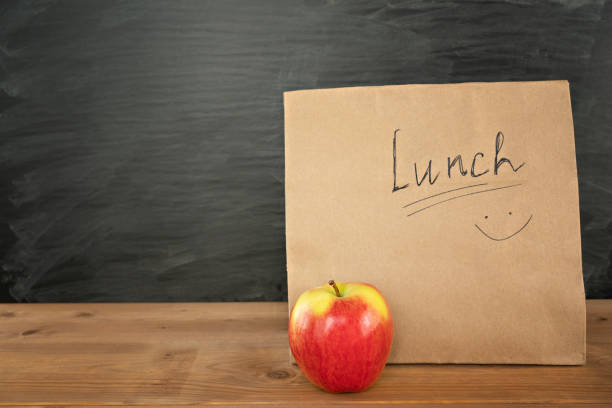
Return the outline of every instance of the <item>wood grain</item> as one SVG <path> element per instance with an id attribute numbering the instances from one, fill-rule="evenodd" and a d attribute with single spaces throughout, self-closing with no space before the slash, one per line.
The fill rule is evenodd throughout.
<path id="1" fill-rule="evenodd" d="M 588 305 L 588 362 L 586 366 L 572 367 L 567 366 L 391 365 L 386 368 L 378 382 L 365 393 L 332 395 L 313 387 L 289 361 L 287 338 L 287 304 L 281 303 L 31 304 L 0 304 L 0 406 L 18 407 L 143 406 L 183 407 L 196 406 L 308 406 L 333 405 L 346 406 L 383 405 L 419 407 L 454 406 L 506 407 L 511 405 L 562 406 L 612 406 L 612 300 L 589 300 Z"/>

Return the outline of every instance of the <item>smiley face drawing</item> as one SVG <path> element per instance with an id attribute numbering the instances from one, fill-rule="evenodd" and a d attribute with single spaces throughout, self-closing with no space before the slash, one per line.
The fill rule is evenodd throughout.
<path id="1" fill-rule="evenodd" d="M 525 229 L 532 219 L 534 214 L 531 214 L 525 222 L 517 229 L 507 235 L 503 236 L 493 236 L 492 234 L 485 231 L 486 227 L 482 226 L 475 223 L 474 225 L 478 231 L 480 231 L 485 237 L 490 239 L 494 241 L 503 241 L 511 238 L 515 236 L 519 233 L 524 229 Z M 506 216 L 511 217 L 513 212 L 509 211 Z M 488 220 L 489 219 L 488 214 L 483 219 Z"/>

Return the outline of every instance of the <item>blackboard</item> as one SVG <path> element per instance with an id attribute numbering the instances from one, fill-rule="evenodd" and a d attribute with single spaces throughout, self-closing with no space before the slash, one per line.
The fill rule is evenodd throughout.
<path id="1" fill-rule="evenodd" d="M 365 85 L 483 81 L 568 79 L 571 84 L 581 202 L 583 265 L 587 297 L 612 297 L 612 8 L 607 1 L 405 1 L 177 1 L 4 1 L 0 7 L 0 255 L 0 301 L 159 301 L 286 300 L 283 181 L 283 90 Z"/>

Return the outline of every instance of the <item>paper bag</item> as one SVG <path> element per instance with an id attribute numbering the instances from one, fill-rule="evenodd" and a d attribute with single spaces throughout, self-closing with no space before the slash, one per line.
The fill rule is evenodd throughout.
<path id="1" fill-rule="evenodd" d="M 363 87 L 285 92 L 286 230 L 289 308 L 303 291 L 331 280 L 368 282 L 380 289 L 389 302 L 396 329 L 389 363 L 583 364 L 585 360 L 585 305 L 582 275 L 577 174 L 569 87 L 566 81 L 480 83 Z"/>

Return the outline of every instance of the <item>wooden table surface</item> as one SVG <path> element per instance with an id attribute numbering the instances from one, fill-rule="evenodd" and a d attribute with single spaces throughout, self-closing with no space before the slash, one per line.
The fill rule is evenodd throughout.
<path id="1" fill-rule="evenodd" d="M 286 303 L 32 304 L 0 304 L 0 406 L 50 406 L 59 407 L 94 406 L 182 407 L 199 406 L 350 406 L 385 405 L 419 407 L 475 406 L 482 407 L 531 406 L 571 406 L 612 407 L 612 300 L 588 300 L 588 362 L 586 366 L 557 366 L 395 365 L 387 366 L 376 384 L 364 393 L 334 395 L 323 392 L 311 385 L 289 361 Z"/>

